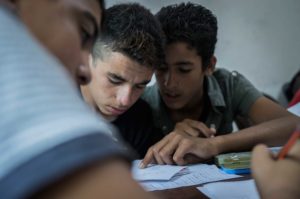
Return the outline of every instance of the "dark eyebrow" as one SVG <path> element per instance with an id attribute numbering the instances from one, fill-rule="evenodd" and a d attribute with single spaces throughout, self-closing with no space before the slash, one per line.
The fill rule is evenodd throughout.
<path id="1" fill-rule="evenodd" d="M 109 72 L 108 75 L 109 76 L 120 81 L 124 82 L 128 81 L 127 80 L 120 76 L 116 74 L 112 73 Z M 152 80 L 145 80 L 141 82 L 134 85 L 146 85 Z"/>
<path id="2" fill-rule="evenodd" d="M 179 66 L 182 65 L 193 65 L 193 63 L 188 61 L 179 61 L 174 64 Z"/>
<path id="3" fill-rule="evenodd" d="M 94 41 L 95 40 L 96 40 L 99 30 L 98 26 L 101 24 L 98 25 L 96 20 L 94 16 L 89 12 L 88 11 L 84 11 L 83 14 L 83 15 L 88 21 L 92 23 L 93 29 L 92 37 Z"/>

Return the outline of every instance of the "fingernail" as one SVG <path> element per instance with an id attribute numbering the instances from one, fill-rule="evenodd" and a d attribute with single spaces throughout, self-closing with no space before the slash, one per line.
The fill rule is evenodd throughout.
<path id="1" fill-rule="evenodd" d="M 140 170 L 141 169 L 145 168 L 145 165 L 141 162 L 139 165 Z"/>

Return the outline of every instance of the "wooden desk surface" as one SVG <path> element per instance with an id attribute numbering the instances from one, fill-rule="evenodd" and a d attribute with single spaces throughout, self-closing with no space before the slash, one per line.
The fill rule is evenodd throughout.
<path id="1" fill-rule="evenodd" d="M 164 190 L 154 191 L 152 192 L 160 198 L 169 199 L 207 199 L 209 198 L 196 188 L 204 184 L 200 184 L 200 185 L 186 187 L 182 187 L 173 189 Z M 219 181 L 217 182 L 221 182 L 238 181 L 251 179 L 251 175 L 246 175 L 239 178 L 232 179 Z"/>

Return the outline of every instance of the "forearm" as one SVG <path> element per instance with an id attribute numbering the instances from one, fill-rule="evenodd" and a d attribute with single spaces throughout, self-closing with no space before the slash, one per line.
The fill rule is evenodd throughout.
<path id="1" fill-rule="evenodd" d="M 228 152 L 234 151 L 238 151 L 251 150 L 253 146 L 259 143 L 263 143 L 269 146 L 276 146 L 283 145 L 287 141 L 291 134 L 295 129 L 298 123 L 300 125 L 300 118 L 292 115 L 284 117 L 265 122 L 237 132 L 226 135 L 216 137 L 212 140 L 218 152 L 218 154 Z"/>
<path id="2" fill-rule="evenodd" d="M 109 199 L 122 198 L 152 198 L 156 198 L 151 194 L 146 192 L 131 177 L 129 165 L 119 159 L 108 159 L 103 161 L 105 162 L 95 164 L 74 173 L 73 175 L 67 176 L 63 179 L 42 191 L 38 193 L 31 198 L 42 198 L 46 199 L 59 198 L 66 198 L 79 199 L 84 198 L 88 199 L 105 198 Z"/>

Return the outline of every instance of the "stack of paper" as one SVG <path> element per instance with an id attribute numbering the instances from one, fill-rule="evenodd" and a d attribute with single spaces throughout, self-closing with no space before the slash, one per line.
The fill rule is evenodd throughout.
<path id="1" fill-rule="evenodd" d="M 199 164 L 183 167 L 179 166 L 161 165 L 150 166 L 150 167 L 143 169 L 138 168 L 139 161 L 134 162 L 132 170 L 134 178 L 137 179 L 144 188 L 149 191 L 158 190 L 168 189 L 186 186 L 190 186 L 204 183 L 222 180 L 241 177 L 237 175 L 227 174 L 217 168 L 215 165 Z"/>

